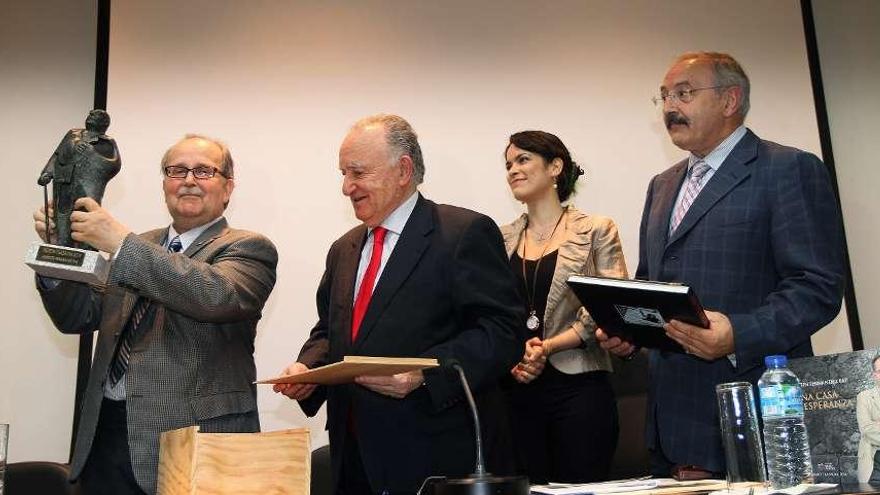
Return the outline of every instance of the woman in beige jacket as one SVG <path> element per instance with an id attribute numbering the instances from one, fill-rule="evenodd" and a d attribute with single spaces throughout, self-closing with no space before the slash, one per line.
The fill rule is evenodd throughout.
<path id="1" fill-rule="evenodd" d="M 523 323 L 528 333 L 522 361 L 511 370 L 511 378 L 506 381 L 511 422 L 519 471 L 528 475 L 533 483 L 558 482 L 588 482 L 607 478 L 617 441 L 618 425 L 616 404 L 608 376 L 611 366 L 608 354 L 600 348 L 594 336 L 595 324 L 565 282 L 571 274 L 580 274 L 626 278 L 627 272 L 616 226 L 610 218 L 586 214 L 571 206 L 563 206 L 574 191 L 575 182 L 584 171 L 573 162 L 564 144 L 554 135 L 540 131 L 524 131 L 511 136 L 505 152 L 508 183 L 515 198 L 527 205 L 527 213 L 501 228 L 513 271 L 517 276 L 528 317 Z"/>

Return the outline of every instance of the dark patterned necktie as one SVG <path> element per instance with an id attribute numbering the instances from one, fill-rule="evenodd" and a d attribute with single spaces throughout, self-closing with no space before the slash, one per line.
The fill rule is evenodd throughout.
<path id="1" fill-rule="evenodd" d="M 123 334 L 115 356 L 108 373 L 108 379 L 110 382 L 111 386 L 115 386 L 124 375 L 128 367 L 133 337 L 135 333 L 143 321 L 151 305 L 150 300 L 144 297 L 140 297 L 136 302 L 127 325 L 123 330 Z M 170 241 L 168 248 L 169 251 L 175 253 L 180 252 L 183 247 L 178 235 Z"/>

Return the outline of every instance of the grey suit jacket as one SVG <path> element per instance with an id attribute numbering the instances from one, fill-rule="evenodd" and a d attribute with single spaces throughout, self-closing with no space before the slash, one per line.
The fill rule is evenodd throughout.
<path id="1" fill-rule="evenodd" d="M 84 400 L 72 463 L 71 478 L 79 477 L 91 449 L 103 395 L 103 385 L 121 333 L 139 296 L 151 299 L 151 319 L 134 337 L 126 380 L 128 439 L 134 473 L 140 486 L 148 493 L 155 493 L 160 432 L 197 424 L 203 432 L 250 432 L 259 430 L 255 386 L 254 339 L 262 308 L 274 285 L 277 254 L 272 242 L 258 234 L 229 228 L 223 218 L 200 235 L 184 253 L 168 253 L 163 246 L 168 229 L 157 229 L 141 235 L 129 234 L 113 262 L 106 287 L 93 287 L 80 283 L 64 281 L 50 290 L 37 283 L 45 308 L 58 329 L 65 333 L 87 333 L 98 329 L 98 339 Z"/>
<path id="2" fill-rule="evenodd" d="M 607 217 L 595 215 L 588 215 L 573 207 L 569 207 L 565 227 L 565 239 L 558 249 L 557 261 L 548 295 L 544 318 L 544 333 L 542 338 L 550 338 L 573 327 L 583 341 L 584 346 L 555 353 L 548 360 L 558 370 L 570 374 L 612 369 L 608 353 L 599 347 L 594 335 L 596 324 L 566 284 L 568 277 L 575 274 L 621 278 L 628 277 L 618 231 L 614 221 Z M 508 257 L 512 255 L 521 241 L 522 233 L 526 225 L 526 216 L 524 215 L 512 223 L 501 227 Z"/>

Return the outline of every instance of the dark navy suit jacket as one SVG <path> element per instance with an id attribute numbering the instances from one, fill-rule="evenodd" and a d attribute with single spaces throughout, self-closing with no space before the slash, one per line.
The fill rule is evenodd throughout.
<path id="1" fill-rule="evenodd" d="M 297 360 L 310 368 L 342 360 L 343 355 L 434 357 L 442 363 L 452 358 L 460 362 L 478 396 L 497 391 L 497 382 L 521 358 L 525 317 L 498 227 L 489 217 L 461 208 L 437 204 L 420 197 L 378 281 L 355 341 L 351 341 L 350 332 L 356 273 L 367 231 L 363 224 L 351 230 L 332 245 L 316 298 L 319 318 Z M 357 438 L 364 467 L 373 489 L 413 494 L 428 475 L 463 476 L 473 471 L 475 461 L 473 426 L 457 374 L 448 368 L 425 371 L 426 383 L 402 399 L 390 398 L 354 384 L 320 387 L 307 399 L 300 403 L 305 413 L 313 416 L 326 398 L 333 478 L 338 481 L 349 418 Z"/>
<path id="2" fill-rule="evenodd" d="M 684 283 L 694 288 L 705 308 L 727 314 L 734 328 L 736 367 L 726 358 L 708 362 L 690 355 L 651 351 L 649 405 L 646 437 L 650 448 L 662 447 L 663 454 L 674 463 L 698 465 L 713 471 L 725 472 L 714 387 L 718 383 L 747 380 L 755 383 L 763 370 L 763 356 L 780 353 L 792 358 L 812 355 L 810 336 L 833 319 L 839 313 L 844 283 L 844 261 L 841 217 L 826 167 L 815 155 L 760 139 L 749 130 L 701 191 L 673 235 L 668 235 L 670 214 L 687 170 L 687 159 L 654 177 L 649 186 L 640 231 L 640 254 L 636 278 Z"/>

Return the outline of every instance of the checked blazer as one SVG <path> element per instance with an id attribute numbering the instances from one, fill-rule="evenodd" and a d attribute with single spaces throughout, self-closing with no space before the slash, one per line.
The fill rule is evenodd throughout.
<path id="1" fill-rule="evenodd" d="M 223 218 L 200 235 L 183 253 L 170 253 L 163 247 L 168 228 L 127 236 L 113 262 L 106 287 L 93 287 L 82 283 L 63 281 L 52 289 L 37 283 L 45 308 L 58 329 L 65 333 L 88 333 L 98 329 L 98 338 L 83 404 L 71 469 L 72 480 L 78 478 L 88 457 L 95 434 L 106 377 L 118 340 L 138 297 L 147 297 L 153 303 L 147 318 L 134 337 L 126 380 L 128 440 L 133 470 L 138 483 L 148 494 L 156 491 L 160 432 L 198 424 L 203 432 L 259 432 L 253 355 L 257 321 L 276 280 L 277 252 L 270 240 L 258 234 L 229 228 Z"/>
<path id="2" fill-rule="evenodd" d="M 844 262 L 841 215 L 826 166 L 813 154 L 760 139 L 749 130 L 700 192 L 674 233 L 669 236 L 669 221 L 676 197 L 687 172 L 687 159 L 654 177 L 649 185 L 640 230 L 639 264 L 635 278 L 683 283 L 692 286 L 706 308 L 725 313 L 733 324 L 736 366 L 727 357 L 710 362 L 686 354 L 652 351 L 650 355 L 649 407 L 646 438 L 650 449 L 660 449 L 672 463 L 697 465 L 716 472 L 725 472 L 716 407 L 715 384 L 733 381 L 756 382 L 763 370 L 763 356 L 782 353 L 791 358 L 812 355 L 810 336 L 832 320 L 840 310 L 844 281 Z"/>

